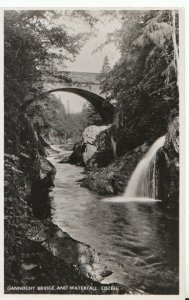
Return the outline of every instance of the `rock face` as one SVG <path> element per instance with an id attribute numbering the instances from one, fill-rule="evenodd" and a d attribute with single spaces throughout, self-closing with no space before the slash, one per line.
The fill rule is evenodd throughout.
<path id="1" fill-rule="evenodd" d="M 38 294 L 42 293 L 55 294 L 117 294 L 130 292 L 125 287 L 117 285 L 111 284 L 111 291 L 108 288 L 102 289 L 105 285 L 100 284 L 101 280 L 111 273 L 100 262 L 97 253 L 87 245 L 78 242 L 74 240 L 67 234 L 63 232 L 55 225 L 50 221 L 50 206 L 48 194 L 50 188 L 52 187 L 55 174 L 55 169 L 52 165 L 45 157 L 45 153 L 41 146 L 34 130 L 27 118 L 22 116 L 17 134 L 17 152 L 14 147 L 10 148 L 5 155 L 5 245 L 5 294 L 28 293 L 26 289 L 20 290 L 11 290 L 9 286 L 20 286 L 18 287 L 31 286 L 35 287 L 29 293 Z M 58 290 L 54 289 L 38 290 L 36 286 L 72 286 L 73 290 L 69 289 L 62 289 Z M 87 286 L 91 288 L 79 290 L 74 288 L 78 286 Z M 15 142 L 10 143 L 13 147 Z M 11 153 L 11 148 L 15 153 Z"/>
<path id="2" fill-rule="evenodd" d="M 112 274 L 112 272 L 108 271 L 104 265 L 100 262 L 98 254 L 89 246 L 83 243 L 81 243 L 73 239 L 66 233 L 65 233 L 52 223 L 50 221 L 46 220 L 42 222 L 38 220 L 34 219 L 28 224 L 27 228 L 28 227 L 26 235 L 30 241 L 34 241 L 44 246 L 51 253 L 55 256 L 60 258 L 66 263 L 77 266 L 83 274 L 92 279 L 96 281 L 102 281 L 102 279 L 108 275 Z"/>
<path id="3" fill-rule="evenodd" d="M 179 121 L 177 116 L 168 126 L 168 131 L 165 142 L 164 147 L 161 148 L 157 154 L 156 164 L 157 168 L 158 184 L 158 198 L 163 200 L 163 205 L 167 208 L 171 209 L 178 213 L 179 197 Z"/>
<path id="4" fill-rule="evenodd" d="M 75 144 L 73 148 L 73 152 L 70 157 L 69 160 L 70 163 L 73 164 L 84 166 L 83 153 L 85 149 L 85 145 L 84 145 L 83 141 L 80 141 Z"/>
<path id="5" fill-rule="evenodd" d="M 27 245 L 25 234 L 26 226 L 33 213 L 33 208 L 39 205 L 39 198 L 33 197 L 36 200 L 32 203 L 30 195 L 41 186 L 43 191 L 47 191 L 50 186 L 52 186 L 55 173 L 55 169 L 48 161 L 45 157 L 45 152 L 32 126 L 26 117 L 22 114 L 19 125 L 19 132 L 17 132 L 17 142 L 16 147 L 5 148 L 5 168 L 5 190 L 4 195 L 5 217 L 5 237 L 6 235 L 5 244 L 5 283 L 8 284 L 9 282 L 16 283 L 17 281 L 15 274 L 14 266 L 18 264 L 22 254 Z M 10 152 L 14 150 L 14 155 Z M 15 152 L 15 148 L 19 150 Z"/>
<path id="6" fill-rule="evenodd" d="M 172 213 L 178 214 L 179 196 L 179 128 L 178 117 L 176 117 L 169 124 L 164 146 L 160 148 L 156 155 L 156 162 L 157 191 L 157 198 L 162 200 L 162 206 L 164 208 Z M 125 190 L 129 179 L 137 164 L 148 150 L 150 145 L 145 144 L 128 152 L 124 155 L 112 161 L 113 162 L 106 167 L 97 169 L 88 172 L 88 176 L 82 181 L 82 186 L 86 187 L 103 195 L 113 195 L 122 194 Z"/>
<path id="7" fill-rule="evenodd" d="M 73 153 L 72 154 L 70 158 L 70 163 L 90 167 L 102 167 L 107 166 L 114 157 L 114 150 L 112 146 L 111 137 L 109 127 L 110 129 L 110 125 L 108 126 L 101 126 L 91 125 L 84 130 L 83 135 L 82 141 L 74 145 Z"/>
<path id="8" fill-rule="evenodd" d="M 122 194 L 125 190 L 128 181 L 137 164 L 141 158 L 149 149 L 149 145 L 145 144 L 138 147 L 133 150 L 128 152 L 123 156 L 115 159 L 106 167 L 101 168 L 97 168 L 93 171 L 89 171 L 88 176 L 82 181 L 82 186 L 86 187 L 103 195 L 113 195 Z"/>
<path id="9" fill-rule="evenodd" d="M 86 128 L 83 133 L 83 142 L 85 146 L 85 150 L 83 154 L 83 158 L 85 165 L 90 165 L 90 166 L 94 163 L 94 159 L 92 162 L 91 160 L 96 153 L 100 151 L 100 152 L 107 151 L 107 146 L 106 135 L 107 133 L 103 131 L 107 130 L 108 126 L 97 126 L 93 125 Z M 98 137 L 101 132 L 101 136 L 102 137 L 97 139 L 97 137 Z M 105 133 L 103 135 L 102 134 L 102 133 Z"/>

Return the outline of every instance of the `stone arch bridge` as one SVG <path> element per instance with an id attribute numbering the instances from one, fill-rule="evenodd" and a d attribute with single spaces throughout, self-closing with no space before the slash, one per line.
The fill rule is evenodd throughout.
<path id="1" fill-rule="evenodd" d="M 105 96 L 100 94 L 100 84 L 97 78 L 98 73 L 80 72 L 60 72 L 55 75 L 43 75 L 43 83 L 45 92 L 38 96 L 40 97 L 50 93 L 59 92 L 67 92 L 75 94 L 80 96 L 87 100 L 95 109 L 100 115 L 104 124 L 109 124 L 113 122 L 114 110 L 114 106 L 110 102 L 105 99 Z M 25 108 L 37 99 L 31 99 L 22 104 L 22 109 L 25 110 Z"/>
<path id="2" fill-rule="evenodd" d="M 114 106 L 110 102 L 105 99 L 105 95 L 100 95 L 100 83 L 98 79 L 98 73 L 80 72 L 67 72 L 59 72 L 54 76 L 45 76 L 44 81 L 44 86 L 47 94 L 55 92 L 67 92 L 75 94 L 80 96 L 87 100 L 95 109 L 100 115 L 104 123 L 108 124 L 113 122 Z M 70 80 L 65 80 L 65 78 L 70 78 Z"/>

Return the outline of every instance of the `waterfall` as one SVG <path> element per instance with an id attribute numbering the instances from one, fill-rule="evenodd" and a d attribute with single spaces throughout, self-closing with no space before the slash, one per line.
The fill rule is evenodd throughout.
<path id="1" fill-rule="evenodd" d="M 116 155 L 117 151 L 117 144 L 112 135 L 111 136 L 111 143 L 114 155 L 115 158 L 117 154 Z"/>
<path id="2" fill-rule="evenodd" d="M 156 179 L 156 164 L 155 160 L 156 156 L 156 151 L 164 145 L 165 140 L 165 136 L 162 136 L 155 141 L 143 158 L 138 164 L 135 169 L 130 179 L 124 195 L 125 198 L 136 198 L 138 197 L 155 199 L 157 198 L 157 194 L 156 187 L 157 186 Z"/>

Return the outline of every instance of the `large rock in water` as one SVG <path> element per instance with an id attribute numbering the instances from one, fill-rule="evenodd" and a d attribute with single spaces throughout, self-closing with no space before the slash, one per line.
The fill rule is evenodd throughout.
<path id="1" fill-rule="evenodd" d="M 110 135 L 108 129 L 111 126 L 101 126 L 91 125 L 84 130 L 83 135 L 84 151 L 83 156 L 84 164 L 90 166 L 97 166 L 99 167 L 107 165 L 111 160 L 113 157 L 113 151 L 111 145 Z"/>
<path id="2" fill-rule="evenodd" d="M 102 168 L 91 170 L 88 173 L 86 178 L 82 182 L 82 186 L 85 187 L 102 195 L 108 196 L 117 195 L 123 194 L 127 185 L 131 175 L 136 167 L 141 158 L 149 149 L 149 145 L 144 144 L 128 152 L 122 157 L 117 157 L 107 166 Z"/>
<path id="3" fill-rule="evenodd" d="M 71 164 L 75 164 L 78 165 L 83 166 L 85 165 L 83 159 L 83 154 L 85 147 L 84 143 L 82 142 L 84 141 L 80 141 L 76 143 L 73 148 L 73 151 L 69 159 L 69 163 Z"/>
<path id="4" fill-rule="evenodd" d="M 167 208 L 174 209 L 178 214 L 179 200 L 179 121 L 177 116 L 169 125 L 164 146 L 160 149 L 157 155 L 156 162 L 158 175 L 158 198 L 163 200 L 163 205 Z"/>

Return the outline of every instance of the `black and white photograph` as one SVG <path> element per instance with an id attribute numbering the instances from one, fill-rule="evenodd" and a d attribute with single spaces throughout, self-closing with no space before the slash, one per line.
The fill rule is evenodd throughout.
<path id="1" fill-rule="evenodd" d="M 180 102 L 180 52 L 180 24 L 183 16 L 179 9 L 165 8 L 136 8 L 130 9 L 103 8 L 9 9 L 3 10 L 4 20 L 4 294 L 102 295 L 179 295 L 181 281 L 180 262 L 180 162 Z"/>

